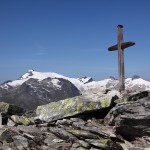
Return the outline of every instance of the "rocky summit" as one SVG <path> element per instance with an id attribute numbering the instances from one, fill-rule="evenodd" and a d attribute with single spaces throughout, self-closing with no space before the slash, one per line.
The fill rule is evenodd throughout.
<path id="1" fill-rule="evenodd" d="M 126 79 L 126 90 L 122 93 L 118 93 L 118 80 L 111 78 L 100 81 L 93 81 L 90 77 L 76 78 L 78 79 L 65 77 L 54 73 L 41 73 L 31 70 L 19 78 L 18 80 L 5 82 L 0 87 L 0 95 L 1 99 L 0 106 L 0 149 L 3 150 L 150 150 L 150 82 L 136 76 Z M 39 104 L 38 101 L 37 96 L 40 100 Z"/>
<path id="2" fill-rule="evenodd" d="M 83 96 L 83 95 L 68 99 L 61 100 L 56 102 L 52 102 L 48 104 L 42 106 L 38 106 L 35 111 L 31 111 L 25 112 L 22 108 L 8 103 L 0 102 L 1 109 L 0 126 L 0 149 L 3 150 L 68 150 L 147 150 L 150 148 L 149 131 L 150 122 L 149 121 L 150 108 L 149 104 L 150 98 L 149 91 L 142 91 L 134 93 L 127 93 L 123 96 L 116 91 L 112 90 L 113 91 L 103 91 L 101 94 L 91 95 L 91 97 Z"/>

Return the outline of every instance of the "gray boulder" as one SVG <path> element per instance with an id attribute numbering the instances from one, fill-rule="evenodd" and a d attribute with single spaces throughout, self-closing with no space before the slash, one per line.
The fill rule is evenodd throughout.
<path id="1" fill-rule="evenodd" d="M 108 114 L 105 119 L 105 124 L 107 124 L 112 125 L 116 127 L 116 133 L 121 135 L 126 139 L 130 141 L 134 141 L 138 140 L 140 141 L 135 143 L 135 144 L 146 147 L 150 146 L 149 138 L 147 137 L 150 137 L 149 127 L 150 125 L 150 98 L 147 94 L 147 92 L 141 92 L 133 95 L 129 95 L 131 96 L 126 99 L 130 101 L 128 101 L 120 103 L 117 104 Z"/>
<path id="2" fill-rule="evenodd" d="M 4 102 L 0 102 L 0 113 L 11 115 L 19 115 L 23 113 L 24 112 L 23 108 L 19 107 L 15 105 L 6 103 Z"/>
<path id="3" fill-rule="evenodd" d="M 64 100 L 61 100 L 57 102 L 52 102 L 46 105 L 40 106 L 37 107 L 36 112 L 37 117 L 36 118 L 41 120 L 44 121 L 48 122 L 60 119 L 67 117 L 84 114 L 86 113 L 93 112 L 104 109 L 109 108 L 112 106 L 114 100 L 118 98 L 115 94 L 113 94 L 108 95 L 104 94 L 98 97 L 80 96 L 72 98 L 68 98 Z"/>
<path id="4" fill-rule="evenodd" d="M 11 115 L 21 115 L 25 112 L 24 111 L 21 107 L 16 106 L 12 104 L 9 104 L 4 102 L 0 102 L 0 125 L 6 125 L 8 120 L 9 119 Z"/>

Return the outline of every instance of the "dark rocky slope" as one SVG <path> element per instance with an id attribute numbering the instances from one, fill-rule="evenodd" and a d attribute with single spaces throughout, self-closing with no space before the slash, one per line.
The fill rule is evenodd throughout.
<path id="1" fill-rule="evenodd" d="M 40 81 L 37 79 L 32 79 L 32 78 L 28 80 L 22 84 L 18 86 L 14 87 L 9 87 L 6 89 L 0 87 L 0 101 L 4 101 L 8 103 L 14 104 L 23 108 L 26 110 L 32 110 L 36 108 L 37 106 L 49 103 L 49 102 L 56 101 L 67 98 L 73 97 L 79 95 L 80 95 L 80 91 L 69 81 L 61 78 L 56 78 L 54 79 L 49 77 L 41 81 Z"/>

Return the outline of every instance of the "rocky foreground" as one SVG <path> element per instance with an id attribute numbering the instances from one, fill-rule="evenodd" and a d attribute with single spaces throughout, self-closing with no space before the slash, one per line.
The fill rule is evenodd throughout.
<path id="1" fill-rule="evenodd" d="M 26 112 L 20 107 L 2 102 L 0 102 L 0 107 L 1 117 L 0 122 L 1 126 L 0 131 L 0 149 L 3 150 L 99 150 L 146 150 L 150 149 L 150 99 L 149 92 L 145 91 L 127 94 L 121 97 L 117 91 L 106 91 L 98 95 L 91 95 L 91 97 L 79 96 L 73 98 L 57 101 L 59 102 L 52 102 L 46 105 L 40 106 L 34 111 Z"/>

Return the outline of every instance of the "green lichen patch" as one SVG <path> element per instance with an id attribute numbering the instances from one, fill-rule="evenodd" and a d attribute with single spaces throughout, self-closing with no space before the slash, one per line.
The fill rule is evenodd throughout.
<path id="1" fill-rule="evenodd" d="M 20 119 L 20 122 L 24 125 L 26 126 L 30 124 L 30 120 L 24 116 L 23 115 Z"/>
<path id="2" fill-rule="evenodd" d="M 110 106 L 111 104 L 111 100 L 109 99 L 104 99 L 99 102 L 101 102 L 101 106 L 102 108 L 106 108 Z"/>
<path id="3" fill-rule="evenodd" d="M 6 113 L 8 111 L 9 105 L 9 104 L 4 102 L 0 102 L 0 112 Z"/>
<path id="4" fill-rule="evenodd" d="M 113 148 L 115 150 L 123 150 L 123 148 L 121 147 L 122 146 L 117 143 L 114 143 L 112 140 L 108 139 L 101 139 L 100 141 L 99 139 L 99 143 L 101 143 L 105 145 L 108 149 L 112 149 Z"/>
<path id="5" fill-rule="evenodd" d="M 112 142 L 111 141 L 110 139 L 100 139 L 99 141 L 100 143 L 107 144 L 108 142 Z"/>
<path id="6" fill-rule="evenodd" d="M 31 121 L 27 118 L 25 116 L 21 116 L 13 115 L 12 117 L 11 115 L 11 119 L 14 120 L 12 121 L 18 124 L 25 125 L 25 126 L 29 125 Z"/>
<path id="7" fill-rule="evenodd" d="M 83 105 L 84 107 L 83 102 L 81 102 L 77 104 L 76 107 L 76 111 L 82 111 L 83 109 Z"/>
<path id="8" fill-rule="evenodd" d="M 66 98 L 64 101 L 67 105 L 68 102 L 69 104 L 70 98 Z"/>
<path id="9" fill-rule="evenodd" d="M 5 140 L 2 141 L 3 145 L 4 146 L 9 146 L 10 144 Z"/>

